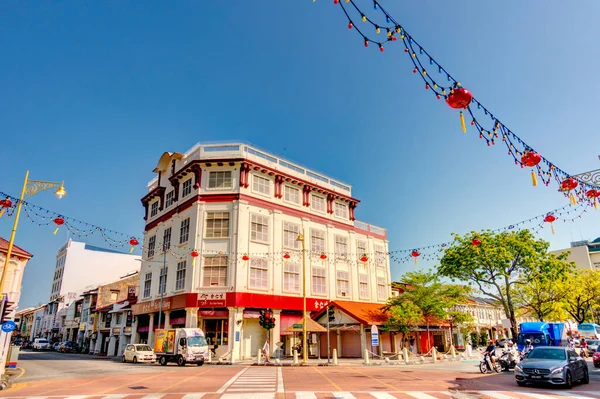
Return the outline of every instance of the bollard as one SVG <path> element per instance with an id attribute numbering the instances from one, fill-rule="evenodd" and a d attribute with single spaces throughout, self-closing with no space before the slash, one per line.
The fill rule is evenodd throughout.
<path id="1" fill-rule="evenodd" d="M 293 352 L 293 365 L 297 366 L 298 364 L 298 353 L 296 349 L 294 349 Z"/>
<path id="2" fill-rule="evenodd" d="M 208 358 L 207 362 L 210 363 L 212 360 L 212 353 L 209 349 L 208 354 Z"/>
<path id="3" fill-rule="evenodd" d="M 260 348 L 257 353 L 257 364 L 261 364 L 262 360 L 262 352 L 261 354 L 262 350 Z"/>
<path id="4" fill-rule="evenodd" d="M 432 355 L 433 363 L 436 363 L 437 361 L 437 351 L 435 347 L 434 346 L 431 350 Z"/>
<path id="5" fill-rule="evenodd" d="M 409 349 L 405 348 L 403 350 L 403 355 L 405 363 L 405 364 L 409 364 L 409 357 L 408 350 Z"/>
<path id="6" fill-rule="evenodd" d="M 454 359 L 458 356 L 456 356 L 456 351 L 454 346 L 452 344 L 451 349 L 451 355 L 452 359 Z"/>
<path id="7" fill-rule="evenodd" d="M 332 351 L 332 355 L 333 363 L 334 365 L 338 365 L 338 361 L 337 350 L 335 347 Z"/>
<path id="8" fill-rule="evenodd" d="M 370 365 L 369 353 L 367 349 L 365 349 L 364 353 L 364 357 L 365 365 Z"/>
<path id="9" fill-rule="evenodd" d="M 471 344 L 467 344 L 466 347 L 466 356 L 469 358 L 473 357 L 472 356 L 472 346 Z"/>

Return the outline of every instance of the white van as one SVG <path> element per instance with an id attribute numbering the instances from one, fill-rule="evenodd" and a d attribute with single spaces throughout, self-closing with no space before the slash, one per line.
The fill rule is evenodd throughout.
<path id="1" fill-rule="evenodd" d="M 48 340 L 43 338 L 36 338 L 34 341 L 32 348 L 33 348 L 33 351 L 45 350 L 49 350 L 51 346 Z"/>

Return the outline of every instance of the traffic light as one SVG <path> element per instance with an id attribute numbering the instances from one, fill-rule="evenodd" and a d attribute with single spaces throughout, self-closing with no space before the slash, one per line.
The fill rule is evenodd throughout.
<path id="1" fill-rule="evenodd" d="M 275 319 L 276 318 L 272 317 L 272 313 L 271 309 L 263 309 L 265 310 L 260 310 L 260 314 L 259 321 L 260 326 L 266 329 L 273 329 L 275 325 Z"/>
<path id="2" fill-rule="evenodd" d="M 4 294 L 2 294 L 0 301 L 0 323 L 2 323 L 10 319 L 9 315 L 11 314 L 13 310 L 14 302 L 9 302 L 8 299 L 8 295 Z"/>
<path id="3" fill-rule="evenodd" d="M 335 313 L 333 308 L 328 308 L 327 313 L 328 311 L 328 316 L 329 322 L 331 322 L 335 321 Z"/>

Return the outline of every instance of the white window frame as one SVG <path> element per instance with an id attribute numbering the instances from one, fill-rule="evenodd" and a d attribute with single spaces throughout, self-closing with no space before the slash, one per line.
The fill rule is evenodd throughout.
<path id="1" fill-rule="evenodd" d="M 182 183 L 182 198 L 184 198 L 191 194 L 192 190 L 192 178 L 190 178 L 188 179 Z"/>
<path id="2" fill-rule="evenodd" d="M 205 234 L 205 238 L 229 238 L 230 232 L 230 212 L 226 211 L 211 211 L 206 213 Z M 217 227 L 217 221 L 220 221 L 220 225 Z M 212 226 L 208 227 L 210 223 Z M 226 229 L 225 234 L 224 233 L 225 228 Z M 226 223 L 223 221 L 227 221 Z"/>
<path id="3" fill-rule="evenodd" d="M 186 274 L 187 264 L 186 259 L 182 261 L 177 263 L 176 277 L 175 286 L 175 291 L 180 291 L 185 289 L 185 284 Z"/>
<path id="4" fill-rule="evenodd" d="M 167 208 L 174 204 L 175 191 L 173 190 L 166 194 L 165 201 L 165 208 Z"/>
<path id="5" fill-rule="evenodd" d="M 366 299 L 370 298 L 369 283 L 369 274 L 364 273 L 360 273 L 358 274 L 359 278 L 359 297 L 362 299 Z"/>
<path id="6" fill-rule="evenodd" d="M 166 293 L 167 278 L 168 272 L 168 267 L 164 267 L 160 269 L 159 280 L 158 290 L 158 294 L 161 295 Z"/>
<path id="7" fill-rule="evenodd" d="M 288 292 L 300 293 L 300 263 L 296 262 L 289 262 L 284 262 L 283 275 L 283 290 Z"/>
<path id="8" fill-rule="evenodd" d="M 156 201 L 152 203 L 150 207 L 150 217 L 153 217 L 157 215 L 159 210 L 159 201 Z"/>
<path id="9" fill-rule="evenodd" d="M 291 204 L 299 205 L 301 200 L 301 196 L 300 189 L 297 188 L 289 185 L 284 185 L 284 201 Z"/>
<path id="10" fill-rule="evenodd" d="M 189 238 L 190 226 L 190 218 L 188 217 L 181 222 L 180 227 L 180 235 L 179 244 L 183 244 L 187 242 L 188 242 Z"/>
<path id="11" fill-rule="evenodd" d="M 228 190 L 233 189 L 233 175 L 232 171 L 210 171 L 207 185 L 207 189 L 212 190 Z"/>
<path id="12" fill-rule="evenodd" d="M 327 201 L 325 197 L 318 195 L 314 193 L 311 193 L 311 208 L 312 210 L 317 212 L 324 213 L 326 212 L 327 204 L 326 206 Z M 317 202 L 316 199 L 320 199 Z M 319 206 L 316 205 L 319 204 Z"/>
<path id="13" fill-rule="evenodd" d="M 350 275 L 349 271 L 343 270 L 336 270 L 336 292 L 338 297 L 343 298 L 347 298 L 351 297 L 350 288 Z"/>
<path id="14" fill-rule="evenodd" d="M 387 278 L 384 276 L 377 276 L 377 299 L 380 300 L 386 300 L 388 299 L 387 284 Z"/>
<path id="15" fill-rule="evenodd" d="M 386 265 L 386 254 L 383 246 L 379 245 L 375 245 L 374 247 L 375 253 L 375 262 L 377 267 L 383 267 L 383 269 Z"/>
<path id="16" fill-rule="evenodd" d="M 348 255 L 348 237 L 340 235 L 335 235 L 335 247 L 334 249 L 336 258 L 339 259 L 346 259 Z"/>
<path id="17" fill-rule="evenodd" d="M 162 250 L 165 251 L 170 249 L 171 247 L 172 231 L 171 227 L 167 228 L 163 231 L 163 246 Z"/>
<path id="18" fill-rule="evenodd" d="M 248 287 L 252 289 L 268 290 L 269 286 L 269 273 L 268 260 L 265 258 L 255 257 L 250 258 L 249 272 L 249 276 Z"/>
<path id="19" fill-rule="evenodd" d="M 269 217 L 258 214 L 251 213 L 250 234 L 250 240 L 263 243 L 269 243 Z"/>
<path id="20" fill-rule="evenodd" d="M 314 265 L 311 268 L 311 291 L 313 295 L 327 295 L 327 267 Z M 319 282 L 317 285 L 317 281 Z"/>
<path id="21" fill-rule="evenodd" d="M 156 235 L 152 235 L 154 236 L 149 237 L 148 242 L 148 246 L 147 257 L 150 258 L 154 257 L 156 246 Z"/>
<path id="22" fill-rule="evenodd" d="M 202 270 L 203 275 L 202 278 L 202 287 L 222 287 L 227 286 L 227 282 L 228 278 L 227 276 L 228 272 L 229 261 L 227 256 L 218 255 L 220 256 L 210 256 L 204 258 L 204 264 Z M 207 269 L 210 269 L 212 275 L 207 276 Z M 218 263 L 215 263 L 215 260 L 222 260 Z M 218 269 L 215 277 L 215 271 L 212 269 Z M 221 285 L 221 279 L 225 278 L 224 280 Z M 207 285 L 207 278 L 208 276 L 208 283 Z"/>
<path id="23" fill-rule="evenodd" d="M 295 250 L 301 248 L 301 242 L 297 240 L 297 239 L 300 234 L 300 225 L 287 221 L 283 221 L 283 247 L 287 249 L 291 249 Z"/>
<path id="24" fill-rule="evenodd" d="M 253 192 L 261 195 L 270 196 L 271 192 L 271 180 L 263 176 L 255 174 L 252 174 L 252 190 Z"/>
<path id="25" fill-rule="evenodd" d="M 334 214 L 337 218 L 344 219 L 348 219 L 349 217 L 349 212 L 348 205 L 344 203 L 338 202 L 334 202 Z"/>
<path id="26" fill-rule="evenodd" d="M 310 249 L 314 256 L 318 256 L 320 253 L 324 253 L 326 250 L 326 235 L 325 231 L 320 230 L 311 228 L 310 232 L 311 236 L 311 245 Z M 314 244 L 319 243 L 319 246 Z M 322 241 L 322 246 L 321 244 Z"/>

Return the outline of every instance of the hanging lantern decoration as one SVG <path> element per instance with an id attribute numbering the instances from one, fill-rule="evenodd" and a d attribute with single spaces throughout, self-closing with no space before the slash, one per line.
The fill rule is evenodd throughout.
<path id="1" fill-rule="evenodd" d="M 245 253 L 242 257 L 242 260 L 246 262 L 250 259 L 248 255 L 246 254 Z"/>
<path id="2" fill-rule="evenodd" d="M 285 253 L 283 256 L 283 258 L 287 260 L 291 258 L 290 254 L 289 253 Z"/>
<path id="3" fill-rule="evenodd" d="M 521 156 L 521 161 L 522 165 L 529 167 L 534 167 L 538 165 L 541 161 L 541 155 L 534 151 L 525 151 L 522 157 Z M 537 181 L 537 177 L 535 172 L 532 168 L 531 174 L 533 187 L 538 185 Z"/>
<path id="4" fill-rule="evenodd" d="M 570 191 L 575 189 L 578 185 L 578 184 L 577 180 L 573 179 L 572 177 L 568 177 L 568 178 L 562 181 L 560 186 L 560 190 L 563 191 Z M 574 194 L 571 192 L 569 195 L 570 201 L 572 205 L 576 205 L 577 202 Z"/>
<path id="5" fill-rule="evenodd" d="M 132 237 L 129 241 L 130 246 L 131 245 L 130 252 L 131 254 L 134 250 L 136 245 L 137 246 L 139 243 L 139 242 L 136 238 Z"/>
<path id="6" fill-rule="evenodd" d="M 417 259 L 420 255 L 420 254 L 417 250 L 413 250 L 411 254 L 411 255 L 414 259 L 415 264 L 418 264 L 418 260 Z"/>
<path id="7" fill-rule="evenodd" d="M 369 259 L 367 255 L 365 254 L 363 254 L 360 259 L 361 263 L 362 261 L 365 268 L 366 271 L 367 269 L 367 263 Z"/>
<path id="8" fill-rule="evenodd" d="M 191 258 L 192 256 L 192 266 L 195 266 L 195 259 L 199 256 L 199 252 L 195 250 L 193 250 L 190 253 Z"/>
<path id="9" fill-rule="evenodd" d="M 6 209 L 10 208 L 13 205 L 11 200 L 9 199 L 11 198 L 7 198 L 3 200 L 0 200 L 0 216 L 1 218 Z"/>
<path id="10" fill-rule="evenodd" d="M 548 214 L 544 219 L 544 222 L 552 224 L 551 225 L 552 234 L 556 234 L 555 233 L 553 222 L 556 221 L 557 218 L 553 215 L 552 214 Z"/>
<path id="11" fill-rule="evenodd" d="M 53 220 L 53 221 L 56 226 L 57 226 L 53 233 L 55 235 L 56 235 L 59 229 L 59 227 L 65 223 L 65 221 L 62 217 L 58 217 Z"/>
<path id="12" fill-rule="evenodd" d="M 472 101 L 473 97 L 471 93 L 466 89 L 460 87 L 452 90 L 446 99 L 447 104 L 451 107 L 457 109 L 466 109 Z M 461 110 L 460 114 L 461 126 L 463 133 L 466 133 L 466 126 L 463 112 Z"/>
<path id="13" fill-rule="evenodd" d="M 472 241 L 472 246 L 477 247 L 479 247 L 482 243 L 482 241 L 480 239 L 476 238 L 475 237 Z"/>
<path id="14" fill-rule="evenodd" d="M 322 261 L 323 265 L 324 264 L 326 259 L 327 259 L 327 255 L 325 253 L 321 253 L 320 257 L 319 257 Z"/>
<path id="15" fill-rule="evenodd" d="M 591 189 L 586 192 L 586 196 L 591 200 L 593 200 L 594 207 L 597 211 L 598 207 L 598 202 L 597 198 L 600 197 L 600 190 Z"/>

